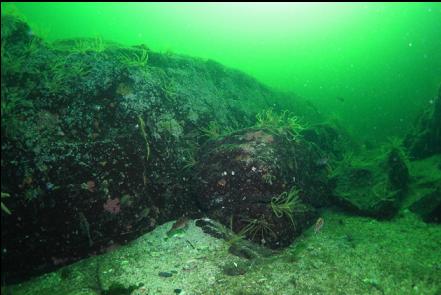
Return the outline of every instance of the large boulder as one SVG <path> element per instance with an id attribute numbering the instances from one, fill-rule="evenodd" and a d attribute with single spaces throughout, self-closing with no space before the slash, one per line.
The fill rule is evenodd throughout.
<path id="1" fill-rule="evenodd" d="M 304 228 L 314 222 L 317 214 L 315 208 L 326 204 L 329 193 L 326 167 L 317 163 L 320 158 L 320 151 L 317 146 L 303 139 L 300 135 L 294 137 L 282 127 L 276 130 L 273 126 L 261 126 L 241 130 L 210 140 L 200 149 L 199 160 L 196 166 L 195 185 L 195 193 L 202 209 L 212 218 L 218 220 L 229 227 L 239 235 L 272 248 L 280 248 L 288 245 L 301 233 Z"/>
<path id="2" fill-rule="evenodd" d="M 34 35 L 26 23 L 13 17 L 2 15 L 1 26 L 1 124 L 2 268 L 7 270 L 8 280 L 21 279 L 28 275 L 37 274 L 126 242 L 164 222 L 185 215 L 200 215 L 192 195 L 189 182 L 198 147 L 207 140 L 200 128 L 212 122 L 229 129 L 239 129 L 254 124 L 257 111 L 272 106 L 276 109 L 286 108 L 280 103 L 289 102 L 304 114 L 316 114 L 312 108 L 297 97 L 272 91 L 252 78 L 238 71 L 226 68 L 215 62 L 168 53 L 162 54 L 154 52 L 144 45 L 125 47 L 97 38 L 65 40 L 50 44 Z"/>
<path id="3" fill-rule="evenodd" d="M 370 151 L 365 151 L 358 155 L 348 154 L 331 173 L 335 188 L 334 192 L 337 202 L 341 206 L 359 214 L 381 218 L 390 218 L 394 216 L 400 208 L 401 203 L 407 192 L 410 178 L 409 177 L 408 162 L 405 150 L 396 139 L 391 145 L 389 144 L 382 148 Z"/>

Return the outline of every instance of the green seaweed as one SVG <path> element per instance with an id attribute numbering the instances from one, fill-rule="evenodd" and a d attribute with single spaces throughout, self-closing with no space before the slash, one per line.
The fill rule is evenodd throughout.
<path id="1" fill-rule="evenodd" d="M 195 152 L 192 150 L 188 150 L 190 149 L 184 151 L 185 156 L 183 157 L 184 161 L 184 164 L 182 168 L 184 170 L 189 169 L 193 167 L 198 163 L 196 158 L 195 156 Z"/>
<path id="2" fill-rule="evenodd" d="M 2 200 L 1 205 L 1 207 L 2 211 L 9 215 L 11 215 L 12 214 L 10 210 L 8 208 L 3 202 Z M 10 197 L 10 194 L 8 193 L 1 192 L 1 199 Z"/>
<path id="3" fill-rule="evenodd" d="M 202 127 L 198 129 L 202 132 L 203 137 L 208 138 L 206 139 L 212 140 L 216 139 L 222 135 L 221 128 L 219 124 L 215 121 L 211 121 L 208 125 L 207 127 Z"/>
<path id="4" fill-rule="evenodd" d="M 138 121 L 140 132 L 145 144 L 146 152 L 146 156 L 145 160 L 146 162 L 149 160 L 150 156 L 150 146 L 147 138 L 147 134 L 145 128 L 145 123 L 140 114 L 138 117 Z"/>
<path id="5" fill-rule="evenodd" d="M 264 215 L 260 215 L 259 217 L 255 218 L 248 218 L 248 217 L 241 219 L 247 224 L 238 232 L 238 238 L 247 236 L 252 240 L 258 239 L 260 241 L 264 241 L 268 237 L 277 238 L 276 234 L 273 230 L 274 225 L 266 219 Z"/>
<path id="6" fill-rule="evenodd" d="M 145 123 L 141 116 L 142 115 L 138 115 L 138 124 L 141 136 L 142 136 L 145 146 L 146 152 L 145 156 L 145 160 L 143 162 L 143 180 L 144 186 L 146 186 L 148 182 L 147 173 L 147 164 L 149 160 L 150 156 L 150 145 L 147 136 L 146 128 L 145 127 Z"/>
<path id="7" fill-rule="evenodd" d="M 301 203 L 299 195 L 299 190 L 294 187 L 290 191 L 284 192 L 277 196 L 272 198 L 270 205 L 272 210 L 276 217 L 280 218 L 284 217 L 288 217 L 295 227 L 294 214 L 296 213 L 303 212 L 306 210 L 305 206 Z"/>
<path id="8" fill-rule="evenodd" d="M 296 116 L 286 110 L 279 113 L 275 111 L 271 108 L 259 112 L 256 116 L 256 127 L 265 128 L 278 135 L 285 135 L 287 139 L 292 140 L 297 140 L 301 136 L 301 132 L 307 127 L 300 123 L 300 119 Z"/>
<path id="9" fill-rule="evenodd" d="M 128 53 L 120 53 L 119 56 L 119 60 L 129 67 L 138 67 L 143 68 L 147 66 L 149 56 L 147 51 L 145 48 L 135 51 L 131 51 Z"/>
<path id="10" fill-rule="evenodd" d="M 104 52 L 106 48 L 106 44 L 100 36 L 89 38 L 80 38 L 73 40 L 73 44 L 55 43 L 53 45 L 55 49 L 67 50 L 71 54 L 78 54 L 82 55 L 94 52 L 96 53 L 100 53 Z"/>

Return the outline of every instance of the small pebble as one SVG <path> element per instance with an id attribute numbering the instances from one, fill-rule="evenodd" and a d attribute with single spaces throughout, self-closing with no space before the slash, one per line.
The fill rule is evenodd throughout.
<path id="1" fill-rule="evenodd" d="M 172 277 L 173 274 L 169 272 L 159 272 L 158 275 L 162 277 Z"/>
<path id="2" fill-rule="evenodd" d="M 176 294 L 180 294 L 182 291 L 182 289 L 176 288 L 178 289 L 174 289 L 174 293 Z"/>

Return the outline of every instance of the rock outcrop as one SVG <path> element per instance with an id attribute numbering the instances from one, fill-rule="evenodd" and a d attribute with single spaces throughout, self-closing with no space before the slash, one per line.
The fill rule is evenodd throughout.
<path id="1" fill-rule="evenodd" d="M 420 159 L 431 156 L 435 154 L 441 154 L 441 86 L 440 86 L 437 97 L 431 100 L 433 108 L 428 109 L 420 115 L 417 121 L 416 128 L 406 137 L 406 145 L 408 148 L 412 157 L 416 159 Z"/>
<path id="2" fill-rule="evenodd" d="M 408 191 L 409 179 L 408 161 L 403 147 L 398 143 L 394 143 L 391 145 L 386 145 L 384 148 L 371 151 L 367 151 L 358 155 L 348 154 L 340 163 L 332 173 L 332 178 L 335 185 L 334 193 L 337 201 L 341 206 L 359 214 L 381 218 L 390 218 L 394 216 L 400 208 L 402 202 Z"/>
<path id="3" fill-rule="evenodd" d="M 226 129 L 237 130 L 255 124 L 257 112 L 271 107 L 279 111 L 289 108 L 297 115 L 317 117 L 315 110 L 296 96 L 276 93 L 245 74 L 225 67 L 213 61 L 155 52 L 143 45 L 126 47 L 97 38 L 64 40 L 49 44 L 34 34 L 26 23 L 14 17 L 2 15 L 1 26 L 1 152 L 2 228 L 2 268 L 7 269 L 9 281 L 40 273 L 102 251 L 116 244 L 122 244 L 154 228 L 157 224 L 186 215 L 201 215 L 192 192 L 190 179 L 193 174 L 199 147 L 207 140 L 203 129 L 213 123 Z"/>

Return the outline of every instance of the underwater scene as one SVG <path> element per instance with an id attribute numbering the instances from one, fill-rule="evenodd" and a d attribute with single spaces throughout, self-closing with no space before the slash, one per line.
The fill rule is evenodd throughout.
<path id="1" fill-rule="evenodd" d="M 1 293 L 9 295 L 111 295 L 172 294 L 191 295 L 390 294 L 441 295 L 441 3 L 55 3 L 1 3 Z"/>

